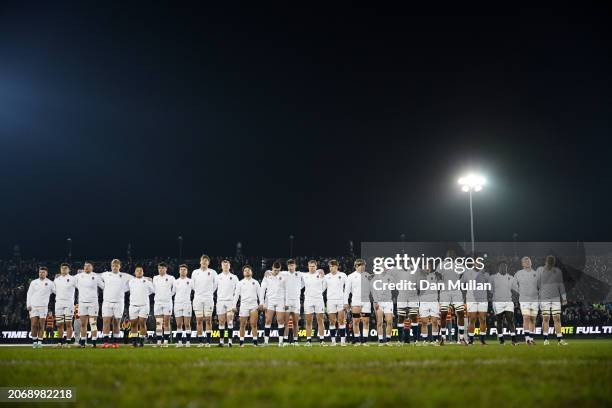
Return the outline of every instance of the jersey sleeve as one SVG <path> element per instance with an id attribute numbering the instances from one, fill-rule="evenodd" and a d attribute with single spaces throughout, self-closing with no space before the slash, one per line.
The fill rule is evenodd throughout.
<path id="1" fill-rule="evenodd" d="M 237 304 L 239 299 L 242 285 L 239 281 L 234 292 L 233 302 L 234 306 L 234 308 L 237 308 Z"/>
<path id="2" fill-rule="evenodd" d="M 27 292 L 26 301 L 26 306 L 29 308 L 31 305 L 31 298 L 33 294 L 33 285 L 34 281 L 31 281 Z"/>

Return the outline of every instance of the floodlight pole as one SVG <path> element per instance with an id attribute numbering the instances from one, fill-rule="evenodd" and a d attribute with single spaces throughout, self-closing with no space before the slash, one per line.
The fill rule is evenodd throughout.
<path id="1" fill-rule="evenodd" d="M 475 248 L 474 229 L 473 210 L 472 189 L 473 188 L 470 188 L 469 193 L 469 197 L 470 215 L 471 235 L 471 243 L 472 255 L 474 255 Z"/>

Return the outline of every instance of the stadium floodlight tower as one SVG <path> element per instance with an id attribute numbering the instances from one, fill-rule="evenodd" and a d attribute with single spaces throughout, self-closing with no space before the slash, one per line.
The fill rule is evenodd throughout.
<path id="1" fill-rule="evenodd" d="M 470 222 L 471 230 L 471 242 L 472 256 L 475 251 L 474 226 L 473 207 L 473 202 L 472 193 L 481 191 L 486 181 L 484 177 L 479 175 L 471 173 L 458 179 L 458 183 L 461 187 L 461 191 L 469 193 Z"/>

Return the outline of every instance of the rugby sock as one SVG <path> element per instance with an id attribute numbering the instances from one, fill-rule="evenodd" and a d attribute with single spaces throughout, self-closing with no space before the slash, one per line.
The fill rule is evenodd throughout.
<path id="1" fill-rule="evenodd" d="M 32 337 L 32 344 L 36 344 L 38 340 L 38 338 L 36 337 Z"/>
<path id="2" fill-rule="evenodd" d="M 310 345 L 311 341 L 311 337 L 309 336 L 308 335 L 306 339 L 307 343 L 309 343 Z"/>
<path id="3" fill-rule="evenodd" d="M 355 344 L 359 342 L 360 336 L 360 332 L 358 331 L 353 331 L 353 336 L 352 343 Z"/>
<path id="4" fill-rule="evenodd" d="M 468 340 L 469 344 L 473 344 L 474 338 L 474 333 L 468 333 Z"/>
<path id="5" fill-rule="evenodd" d="M 204 334 L 199 335 L 197 336 L 198 338 L 198 343 L 199 343 L 203 344 L 204 342 Z"/>
<path id="6" fill-rule="evenodd" d="M 383 334 L 378 334 L 378 342 L 382 344 L 384 342 L 384 338 Z"/>
<path id="7" fill-rule="evenodd" d="M 439 339 L 439 332 L 435 331 L 437 332 L 432 331 L 433 342 L 434 341 L 436 341 L 436 343 Z"/>
<path id="8" fill-rule="evenodd" d="M 278 341 L 279 345 L 282 345 L 284 339 L 282 333 L 284 333 L 284 325 L 278 325 Z"/>
<path id="9" fill-rule="evenodd" d="M 164 344 L 168 344 L 170 337 L 170 333 L 166 333 L 164 332 L 163 336 Z"/>
<path id="10" fill-rule="evenodd" d="M 179 329 L 177 332 L 176 336 L 177 342 L 178 344 L 182 344 L 183 331 Z"/>
<path id="11" fill-rule="evenodd" d="M 212 335 L 211 331 L 207 330 L 205 334 L 206 339 L 206 343 L 209 344 L 211 343 L 211 339 Z"/>
<path id="12" fill-rule="evenodd" d="M 415 342 L 417 342 L 419 338 L 419 324 L 417 323 L 412 323 L 411 326 L 411 333 L 413 338 Z"/>
<path id="13" fill-rule="evenodd" d="M 346 330 L 346 326 L 344 325 L 340 325 L 340 330 L 341 342 L 343 345 L 346 341 L 346 334 L 347 336 Z"/>
<path id="14" fill-rule="evenodd" d="M 336 341 L 337 334 L 337 330 L 335 325 L 333 326 L 330 325 L 330 336 L 332 343 L 335 343 Z"/>
<path id="15" fill-rule="evenodd" d="M 484 343 L 485 345 L 485 334 L 482 333 L 479 335 L 480 341 L 483 345 Z"/>
<path id="16" fill-rule="evenodd" d="M 264 330 L 264 343 L 267 344 L 268 344 L 270 334 L 271 326 L 269 325 L 265 325 Z"/>
<path id="17" fill-rule="evenodd" d="M 324 336 L 319 336 L 319 342 L 322 343 L 324 342 Z"/>
<path id="18" fill-rule="evenodd" d="M 560 333 L 559 333 L 555 336 L 557 337 L 557 341 L 560 342 L 562 341 L 563 337 L 564 336 Z"/>
<path id="19" fill-rule="evenodd" d="M 500 344 L 504 344 L 504 340 L 505 342 L 503 334 L 499 334 L 498 332 L 498 339 Z"/>
<path id="20" fill-rule="evenodd" d="M 244 337 L 240 337 L 239 339 L 239 343 L 241 346 L 244 345 Z"/>
<path id="21" fill-rule="evenodd" d="M 232 344 L 233 336 L 233 323 L 229 322 L 227 328 L 228 326 L 228 343 L 231 347 Z"/>
<path id="22" fill-rule="evenodd" d="M 289 329 L 288 332 L 288 336 L 287 336 L 289 340 L 290 343 L 292 344 L 294 342 L 294 338 L 293 329 Z"/>
<path id="23" fill-rule="evenodd" d="M 225 325 L 219 325 L 219 344 L 222 345 L 224 344 L 225 330 Z"/>
<path id="24" fill-rule="evenodd" d="M 83 338 L 82 337 L 79 341 L 79 344 L 82 346 L 84 346 L 86 342 L 87 341 Z"/>
<path id="25" fill-rule="evenodd" d="M 459 339 L 462 340 L 464 339 L 465 331 L 464 326 L 458 326 L 459 335 Z"/>
<path id="26" fill-rule="evenodd" d="M 141 346 L 144 346 L 145 336 L 143 335 L 142 334 L 139 338 L 139 342 Z"/>
<path id="27" fill-rule="evenodd" d="M 548 339 L 548 333 L 544 334 L 543 333 L 543 337 L 546 342 Z"/>
<path id="28" fill-rule="evenodd" d="M 403 324 L 398 324 L 398 340 L 399 342 L 403 342 L 404 340 L 404 331 Z"/>
<path id="29" fill-rule="evenodd" d="M 66 343 L 66 338 L 64 335 L 63 337 L 59 339 L 60 344 L 63 345 Z"/>
<path id="30" fill-rule="evenodd" d="M 530 331 L 525 331 L 524 333 L 525 341 L 528 342 L 531 340 L 531 335 Z"/>
<path id="31" fill-rule="evenodd" d="M 513 332 L 510 333 L 511 337 L 512 343 L 516 343 L 516 334 Z"/>

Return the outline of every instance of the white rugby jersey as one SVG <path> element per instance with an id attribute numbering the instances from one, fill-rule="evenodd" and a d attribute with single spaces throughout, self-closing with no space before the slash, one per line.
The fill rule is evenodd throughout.
<path id="1" fill-rule="evenodd" d="M 37 278 L 30 283 L 27 293 L 26 306 L 29 307 L 48 307 L 50 295 L 55 290 L 54 284 L 50 279 L 46 278 L 43 280 Z"/>
<path id="2" fill-rule="evenodd" d="M 78 290 L 79 303 L 98 303 L 98 288 L 104 289 L 104 283 L 98 274 L 92 272 L 88 273 L 82 272 L 75 276 L 76 286 Z"/>
<path id="3" fill-rule="evenodd" d="M 439 295 L 437 287 L 430 288 L 429 286 L 433 285 L 437 285 L 440 281 L 439 276 L 436 272 L 431 272 L 427 273 L 424 271 L 420 274 L 417 286 L 419 289 L 419 302 L 438 302 L 439 298 Z M 422 285 L 421 281 L 427 281 L 428 287 L 422 290 Z"/>
<path id="4" fill-rule="evenodd" d="M 165 275 L 159 275 L 154 276 L 152 282 L 154 289 L 155 296 L 154 297 L 154 303 L 171 303 L 175 290 L 174 286 L 175 280 L 174 276 L 172 276 L 166 273 Z"/>
<path id="5" fill-rule="evenodd" d="M 538 290 L 539 286 L 539 274 L 537 271 L 530 268 L 531 269 L 523 269 L 517 272 L 514 276 L 516 280 L 519 294 L 519 300 L 522 302 L 537 302 L 539 298 Z"/>
<path id="6" fill-rule="evenodd" d="M 492 283 L 493 299 L 494 302 L 508 302 L 512 301 L 512 291 L 518 291 L 517 283 L 515 277 L 507 273 L 503 275 L 498 273 L 490 276 L 490 282 Z"/>
<path id="7" fill-rule="evenodd" d="M 191 277 L 193 284 L 195 295 L 198 298 L 213 299 L 213 293 L 217 290 L 218 280 L 218 276 L 216 271 L 210 268 L 203 270 L 200 268 L 193 271 Z"/>
<path id="8" fill-rule="evenodd" d="M 345 285 L 344 298 L 344 304 L 348 304 L 349 297 L 352 293 L 352 303 L 360 303 L 369 301 L 369 297 L 370 283 L 365 275 L 365 272 L 362 273 L 355 271 L 348 275 Z"/>
<path id="9" fill-rule="evenodd" d="M 258 296 L 260 292 L 260 284 L 255 279 L 251 278 L 244 278 L 237 284 L 236 289 L 233 301 L 236 308 L 239 298 L 241 303 L 242 304 L 255 304 L 259 305 Z"/>
<path id="10" fill-rule="evenodd" d="M 461 278 L 461 282 L 464 283 L 471 284 L 470 281 L 475 282 L 472 284 L 485 283 L 489 283 L 489 275 L 483 272 L 479 272 L 474 269 L 466 269 Z M 484 289 L 482 290 L 475 289 L 465 290 L 465 296 L 466 302 L 488 302 L 488 291 Z"/>
<path id="11" fill-rule="evenodd" d="M 100 274 L 99 276 L 104 283 L 103 298 L 104 302 L 118 303 L 124 301 L 124 294 L 128 289 L 127 285 L 129 280 L 134 277 L 130 275 L 122 272 L 116 272 L 108 271 Z"/>
<path id="12" fill-rule="evenodd" d="M 344 289 L 347 278 L 347 275 L 343 272 L 339 272 L 333 273 L 329 273 L 325 275 L 325 279 L 327 290 L 327 297 L 328 303 L 330 300 L 343 302 L 344 297 Z"/>
<path id="13" fill-rule="evenodd" d="M 395 270 L 387 269 L 381 273 L 373 275 L 370 281 L 371 285 L 371 290 L 373 297 L 374 302 L 378 303 L 385 302 L 393 302 L 391 289 L 389 289 L 389 285 L 397 283 L 397 279 Z"/>
<path id="14" fill-rule="evenodd" d="M 260 288 L 260 294 L 259 296 L 262 302 L 266 300 L 278 301 L 284 303 L 286 299 L 286 279 L 279 272 L 276 276 L 271 273 L 263 279 Z"/>
<path id="15" fill-rule="evenodd" d="M 180 303 L 186 303 L 191 302 L 191 293 L 193 290 L 193 284 L 191 279 L 187 277 L 183 278 L 179 277 L 179 278 L 175 280 L 174 284 L 175 292 L 175 299 L 174 297 L 175 304 Z"/>
<path id="16" fill-rule="evenodd" d="M 408 269 L 409 270 L 399 269 L 394 271 L 394 275 L 396 279 L 396 283 L 403 283 L 405 287 L 398 291 L 397 300 L 398 303 L 403 302 L 403 303 L 410 302 L 418 302 L 419 298 L 418 291 L 418 281 L 421 274 L 421 270 L 417 268 L 414 274 L 412 268 Z M 409 286 L 410 282 L 413 285 Z"/>
<path id="17" fill-rule="evenodd" d="M 559 301 L 561 297 L 564 301 L 566 299 L 566 295 L 562 272 L 557 266 L 549 270 L 542 266 L 537 269 L 537 272 L 540 280 L 539 287 L 539 299 L 542 301 Z"/>
<path id="18" fill-rule="evenodd" d="M 217 276 L 218 285 L 217 292 L 217 301 L 233 301 L 234 296 L 238 280 L 237 276 L 228 271 L 228 273 L 220 272 Z"/>
<path id="19" fill-rule="evenodd" d="M 143 277 L 138 278 L 134 277 L 128 283 L 128 289 L 130 293 L 130 306 L 149 306 L 150 304 L 149 295 L 156 292 L 153 283 L 149 280 Z"/>
<path id="20" fill-rule="evenodd" d="M 54 281 L 55 290 L 54 290 L 56 302 L 69 302 L 74 305 L 74 298 L 76 286 L 76 277 L 68 274 L 66 275 L 61 275 L 55 278 Z"/>
<path id="21" fill-rule="evenodd" d="M 286 300 L 287 302 L 291 302 L 299 301 L 301 296 L 301 291 L 304 287 L 303 274 L 302 272 L 297 272 L 281 271 L 279 275 L 285 278 Z"/>
<path id="22" fill-rule="evenodd" d="M 456 273 L 456 265 L 454 261 L 450 266 L 446 266 L 442 262 L 436 270 L 441 278 L 441 280 L 444 284 L 444 291 L 454 291 L 448 288 L 449 287 L 448 282 L 455 283 L 461 279 L 462 274 Z"/>
<path id="23" fill-rule="evenodd" d="M 314 274 L 309 272 L 302 275 L 305 290 L 304 295 L 305 299 L 312 300 L 323 300 L 323 293 L 326 289 L 326 282 L 323 275 L 322 277 L 319 272 L 315 270 Z"/>

